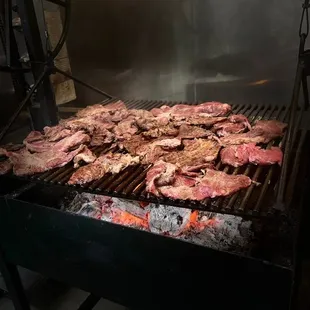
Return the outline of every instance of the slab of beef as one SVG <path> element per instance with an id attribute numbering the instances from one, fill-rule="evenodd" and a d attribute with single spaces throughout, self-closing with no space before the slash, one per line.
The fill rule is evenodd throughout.
<path id="1" fill-rule="evenodd" d="M 199 201 L 208 198 L 213 198 L 221 196 L 228 196 L 240 190 L 241 189 L 249 187 L 251 184 L 251 180 L 249 177 L 242 175 L 229 175 L 224 172 L 211 169 L 206 169 L 204 176 L 195 178 L 195 184 L 191 186 L 183 185 L 176 185 L 172 183 L 171 185 L 158 187 L 158 190 L 161 194 L 172 199 L 193 200 L 197 200 Z"/>
<path id="2" fill-rule="evenodd" d="M 93 146 L 101 146 L 101 145 L 113 142 L 115 138 L 115 136 L 113 133 L 106 129 L 97 129 L 99 130 L 95 130 L 92 135 L 90 145 Z"/>
<path id="3" fill-rule="evenodd" d="M 232 165 L 230 166 L 238 167 L 248 163 L 251 163 L 261 165 L 268 165 L 277 163 L 280 165 L 282 162 L 283 154 L 280 148 L 276 147 L 271 147 L 273 148 L 267 150 L 255 145 L 255 143 L 248 143 L 250 144 L 235 145 L 229 146 L 225 148 L 221 151 L 221 161 L 225 164 Z"/>
<path id="4" fill-rule="evenodd" d="M 105 174 L 110 173 L 114 174 L 118 173 L 126 168 L 126 167 L 139 164 L 140 160 L 138 156 L 132 156 L 128 154 L 113 153 L 110 153 L 99 156 L 95 162 L 79 168 L 77 171 L 75 171 L 68 182 L 68 184 L 84 184 L 102 178 Z"/>
<path id="5" fill-rule="evenodd" d="M 107 105 L 97 104 L 89 106 L 88 106 L 84 109 L 79 111 L 76 115 L 79 117 L 82 117 L 95 115 L 104 112 L 114 111 L 122 109 L 126 109 L 126 107 L 124 103 L 120 100 L 119 101 L 112 103 L 111 103 Z"/>
<path id="6" fill-rule="evenodd" d="M 73 134 L 75 132 L 72 130 L 64 128 L 62 125 L 56 125 L 58 126 L 49 127 L 47 126 L 43 128 L 44 134 L 45 139 L 47 139 L 47 141 L 54 142 L 58 141 L 67 137 Z M 29 140 L 28 142 L 30 142 Z"/>
<path id="7" fill-rule="evenodd" d="M 263 133 L 268 141 L 267 143 L 273 139 L 280 137 L 282 137 L 284 133 L 284 131 L 287 127 L 287 124 L 276 120 L 261 120 L 256 122 L 252 129 L 252 130 L 257 132 L 259 133 Z"/>
<path id="8" fill-rule="evenodd" d="M 220 136 L 225 136 L 231 134 L 235 134 L 244 132 L 247 129 L 251 129 L 251 125 L 249 124 L 248 120 L 244 115 L 238 114 L 237 115 L 233 115 L 228 118 L 227 121 L 216 123 L 213 127 L 214 131 L 216 131 L 217 135 Z"/>
<path id="9" fill-rule="evenodd" d="M 128 140 L 134 135 L 138 132 L 138 128 L 137 128 L 135 119 L 132 117 L 128 117 L 128 118 L 122 121 L 116 126 L 113 128 L 113 132 L 115 136 L 116 140 L 120 141 L 127 140 Z"/>
<path id="10" fill-rule="evenodd" d="M 111 115 L 110 119 L 112 122 L 116 122 L 116 123 L 121 121 L 125 119 L 130 115 L 130 111 L 126 109 L 121 109 L 116 111 Z"/>
<path id="11" fill-rule="evenodd" d="M 231 134 L 221 138 L 221 143 L 224 145 L 233 145 L 246 143 L 268 143 L 274 139 L 283 136 L 285 128 L 287 127 L 287 124 L 280 122 L 276 120 L 268 120 L 266 121 L 258 121 L 252 128 L 249 132 L 238 134 Z"/>
<path id="12" fill-rule="evenodd" d="M 9 159 L 5 159 L 7 160 L 0 161 L 0 175 L 4 175 L 10 172 L 11 171 L 13 166 L 10 160 Z"/>
<path id="13" fill-rule="evenodd" d="M 86 117 L 82 118 L 73 118 L 62 121 L 61 123 L 65 128 L 70 129 L 75 131 L 80 130 L 84 130 L 90 133 L 91 134 L 97 129 L 101 130 L 102 129 L 106 129 L 110 130 L 114 128 L 115 124 L 111 121 L 106 119 L 105 121 L 101 120 L 95 119 L 95 117 Z"/>
<path id="14" fill-rule="evenodd" d="M 179 134 L 179 130 L 176 128 L 171 124 L 165 126 L 161 126 L 153 129 L 147 130 L 149 131 L 142 132 L 142 135 L 147 138 L 157 138 L 163 136 L 176 136 Z"/>
<path id="15" fill-rule="evenodd" d="M 199 139 L 194 140 L 183 140 L 184 148 L 182 151 L 173 151 L 163 157 L 163 160 L 170 163 L 177 164 L 181 167 L 188 167 L 200 165 L 214 160 L 218 155 L 219 151 L 221 147 L 219 143 L 215 141 L 211 140 Z"/>
<path id="16" fill-rule="evenodd" d="M 168 154 L 171 149 L 174 149 L 178 147 L 182 144 L 181 140 L 176 138 L 170 139 L 172 138 L 166 138 L 162 139 L 157 139 L 148 143 L 141 145 L 140 146 L 136 148 L 135 155 L 139 155 L 142 159 L 142 164 L 148 164 L 153 163 L 166 154 Z"/>
<path id="17" fill-rule="evenodd" d="M 256 149 L 256 144 L 254 143 L 248 143 L 250 144 L 233 145 L 226 147 L 222 149 L 220 154 L 222 163 L 230 165 L 236 167 L 242 166 L 243 165 L 249 163 L 249 156 L 251 151 Z"/>
<path id="18" fill-rule="evenodd" d="M 40 141 L 45 139 L 41 132 L 37 131 L 31 131 L 28 135 L 24 140 L 23 142 L 24 144 L 29 143 L 35 142 L 36 141 Z"/>
<path id="19" fill-rule="evenodd" d="M 193 125 L 202 125 L 206 127 L 212 127 L 214 124 L 225 121 L 227 118 L 228 117 L 212 117 L 206 116 L 208 117 L 200 116 L 191 116 L 189 117 L 174 117 L 173 122 L 174 125 L 177 126 L 181 126 L 182 124 Z"/>
<path id="20" fill-rule="evenodd" d="M 266 149 L 258 148 L 254 151 L 250 153 L 249 160 L 251 163 L 259 165 L 266 165 L 277 164 L 281 165 L 283 158 L 283 154 L 282 150 L 278 147 L 271 147 L 271 149 Z"/>
<path id="21" fill-rule="evenodd" d="M 7 152 L 12 151 L 19 151 L 24 148 L 24 145 L 22 144 L 15 144 L 10 143 L 0 146 L 0 157 L 7 157 Z"/>
<path id="22" fill-rule="evenodd" d="M 207 137 L 215 135 L 214 134 L 214 133 L 210 131 L 200 127 L 183 124 L 183 125 L 180 126 L 179 131 L 178 138 L 183 139 L 190 139 Z"/>
<path id="23" fill-rule="evenodd" d="M 231 106 L 227 104 L 223 103 L 215 102 L 207 102 L 197 105 L 190 105 L 182 104 L 176 105 L 172 107 L 164 106 L 157 108 L 151 110 L 154 116 L 178 117 L 189 117 L 194 115 L 203 116 L 222 116 L 226 114 L 231 111 Z"/>
<path id="24" fill-rule="evenodd" d="M 45 152 L 50 150 L 57 151 L 65 152 L 72 148 L 73 148 L 82 144 L 90 142 L 90 137 L 82 131 L 77 131 L 79 132 L 76 132 L 72 135 L 65 138 L 57 142 L 50 142 L 43 140 L 32 142 L 30 143 L 26 142 L 25 145 L 28 150 L 32 152 Z"/>
<path id="25" fill-rule="evenodd" d="M 30 175 L 47 171 L 56 168 L 62 167 L 74 159 L 74 157 L 84 150 L 85 145 L 81 145 L 78 149 L 70 152 L 66 152 L 58 150 L 51 150 L 39 153 L 31 153 L 25 149 L 21 151 L 17 152 L 8 152 L 8 156 L 10 160 L 13 165 L 13 170 L 15 175 L 19 176 Z"/>
<path id="26" fill-rule="evenodd" d="M 151 116 L 146 117 L 135 117 L 136 122 L 138 127 L 143 130 L 150 130 L 165 126 L 169 125 L 170 117 L 162 116 L 155 117 L 153 116 Z"/>
<path id="27" fill-rule="evenodd" d="M 173 183 L 175 179 L 175 175 L 178 168 L 176 165 L 165 162 L 161 160 L 158 160 L 154 165 L 147 173 L 146 178 L 146 190 L 151 193 L 158 196 L 159 194 L 157 187 L 158 186 L 168 185 Z"/>
<path id="28" fill-rule="evenodd" d="M 137 148 L 145 144 L 151 143 L 150 142 L 150 141 L 146 139 L 140 134 L 141 135 L 134 135 L 129 139 L 131 140 L 123 141 L 119 142 L 118 144 L 120 148 L 121 149 L 125 149 L 132 155 L 136 155 L 137 153 Z"/>
<path id="29" fill-rule="evenodd" d="M 79 154 L 75 156 L 73 161 L 74 163 L 74 168 L 78 168 L 79 167 L 81 162 L 89 164 L 95 161 L 97 157 L 85 146 L 83 151 L 79 153 Z"/>

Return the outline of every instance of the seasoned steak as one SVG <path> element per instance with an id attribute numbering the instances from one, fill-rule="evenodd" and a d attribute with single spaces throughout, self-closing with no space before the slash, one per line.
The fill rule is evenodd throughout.
<path id="1" fill-rule="evenodd" d="M 32 152 L 37 152 L 56 151 L 65 152 L 71 149 L 84 143 L 88 143 L 91 140 L 89 136 L 82 131 L 79 131 L 57 142 L 49 142 L 45 140 L 41 140 L 32 142 L 25 141 L 25 145 L 28 150 Z"/>
<path id="2" fill-rule="evenodd" d="M 69 152 L 58 150 L 51 150 L 39 153 L 31 153 L 25 149 L 17 152 L 8 152 L 7 155 L 13 165 L 13 170 L 15 175 L 20 176 L 26 175 L 30 175 L 43 172 L 48 171 L 52 169 L 62 167 L 74 159 L 74 157 L 84 150 L 85 145 L 81 145 L 79 148 L 73 151 Z"/>
<path id="3" fill-rule="evenodd" d="M 246 143 L 268 143 L 274 139 L 283 136 L 285 128 L 287 127 L 287 124 L 280 122 L 276 120 L 268 120 L 266 121 L 258 121 L 252 128 L 249 132 L 238 134 L 231 134 L 224 137 L 220 140 L 223 145 L 233 145 Z"/>
<path id="4" fill-rule="evenodd" d="M 103 112 L 115 111 L 123 109 L 126 109 L 126 107 L 124 103 L 120 100 L 118 101 L 107 105 L 97 104 L 88 106 L 84 109 L 80 110 L 76 115 L 78 117 L 85 117 L 94 115 L 99 114 Z"/>
<path id="5" fill-rule="evenodd" d="M 158 190 L 161 194 L 165 196 L 173 199 L 192 200 L 202 200 L 208 198 L 213 198 L 221 196 L 228 196 L 240 190 L 240 189 L 249 187 L 251 184 L 251 180 L 249 177 L 242 175 L 229 175 L 224 172 L 211 169 L 206 169 L 204 176 L 195 178 L 195 184 L 191 186 L 183 185 L 171 185 L 159 187 Z"/>
<path id="6" fill-rule="evenodd" d="M 248 143 L 250 144 L 235 145 L 229 146 L 225 148 L 221 151 L 221 161 L 225 164 L 232 165 L 230 166 L 238 167 L 248 163 L 251 163 L 261 165 L 268 165 L 277 163 L 281 165 L 283 154 L 280 148 L 276 147 L 271 147 L 273 148 L 267 150 L 255 145 L 255 143 Z"/>
<path id="7" fill-rule="evenodd" d="M 139 157 L 136 156 L 134 157 L 128 154 L 113 153 L 110 153 L 99 156 L 95 162 L 79 168 L 77 171 L 75 171 L 68 182 L 68 184 L 84 184 L 102 178 L 106 173 L 110 173 L 114 174 L 118 173 L 123 170 L 127 167 L 131 165 L 136 165 L 140 163 Z"/>
<path id="8" fill-rule="evenodd" d="M 164 156 L 163 155 L 163 160 L 170 163 L 177 164 L 181 167 L 191 166 L 195 166 L 203 164 L 212 161 L 216 158 L 221 147 L 218 142 L 211 140 L 198 139 L 194 140 L 183 140 L 184 145 L 184 149 L 180 151 L 173 151 Z"/>

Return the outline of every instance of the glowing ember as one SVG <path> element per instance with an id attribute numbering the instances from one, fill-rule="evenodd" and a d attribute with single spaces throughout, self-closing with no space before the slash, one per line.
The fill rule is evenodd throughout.
<path id="1" fill-rule="evenodd" d="M 114 210 L 112 216 L 112 220 L 114 223 L 121 224 L 127 226 L 134 226 L 143 228 L 148 229 L 148 224 L 147 220 L 142 219 L 135 216 L 125 211 L 117 210 L 115 212 Z"/>

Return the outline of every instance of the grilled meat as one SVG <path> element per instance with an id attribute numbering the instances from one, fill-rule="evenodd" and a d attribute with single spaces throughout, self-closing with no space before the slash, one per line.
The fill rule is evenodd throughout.
<path id="1" fill-rule="evenodd" d="M 157 127 L 153 129 L 147 130 L 149 131 L 142 132 L 142 135 L 147 138 L 157 138 L 163 136 L 176 136 L 179 134 L 179 130 L 172 125 L 171 124 L 169 125 Z"/>
<path id="2" fill-rule="evenodd" d="M 287 126 L 287 124 L 281 122 L 276 120 L 267 120 L 262 121 L 258 121 L 252 128 L 249 132 L 238 134 L 231 134 L 224 137 L 220 140 L 223 145 L 233 145 L 247 143 L 245 144 L 252 143 L 268 143 L 275 138 L 282 137 L 284 133 L 284 131 Z"/>
<path id="3" fill-rule="evenodd" d="M 221 160 L 224 164 L 228 164 L 235 167 L 238 167 L 248 163 L 251 163 L 261 165 L 269 165 L 277 163 L 280 165 L 282 162 L 283 154 L 280 148 L 276 147 L 271 147 L 273 148 L 267 150 L 255 145 L 255 143 L 248 143 L 250 144 L 236 145 L 228 146 L 221 151 Z"/>
<path id="4" fill-rule="evenodd" d="M 228 196 L 243 188 L 250 186 L 252 180 L 246 176 L 240 175 L 229 175 L 223 172 L 207 168 L 205 171 L 204 175 L 200 175 L 195 177 L 190 177 L 183 175 L 181 170 L 175 165 L 167 163 L 163 161 L 159 161 L 147 172 L 146 183 L 146 190 L 151 193 L 158 196 L 161 194 L 172 199 L 193 200 L 202 200 L 206 198 L 212 198 L 220 196 Z"/>
<path id="5" fill-rule="evenodd" d="M 50 127 L 47 126 L 43 128 L 44 134 L 44 138 L 48 140 L 47 141 L 53 142 L 58 141 L 67 137 L 73 134 L 75 132 L 72 130 L 64 128 L 62 125 L 56 125 L 58 126 Z M 30 142 L 29 140 L 28 142 Z"/>
<path id="6" fill-rule="evenodd" d="M 176 138 L 170 139 L 172 138 L 167 138 L 165 139 L 157 139 L 148 143 L 140 145 L 140 146 L 136 148 L 136 150 L 135 155 L 139 155 L 142 159 L 142 163 L 145 164 L 153 163 L 163 156 L 169 153 L 169 150 L 174 149 L 178 147 L 182 144 L 181 140 Z"/>
<path id="7" fill-rule="evenodd" d="M 195 116 L 183 117 L 174 117 L 173 122 L 174 125 L 177 126 L 181 126 L 182 124 L 193 125 L 202 125 L 206 127 L 210 127 L 215 124 L 218 123 L 225 121 L 227 118 L 228 117 L 223 117 L 197 116 L 193 115 Z"/>
<path id="8" fill-rule="evenodd" d="M 183 139 L 190 139 L 207 137 L 215 135 L 210 131 L 200 127 L 183 124 L 183 125 L 180 126 L 179 131 L 178 138 Z"/>
<path id="9" fill-rule="evenodd" d="M 183 140 L 184 149 L 180 151 L 173 151 L 164 156 L 163 155 L 163 160 L 170 163 L 177 164 L 181 167 L 190 167 L 200 165 L 212 161 L 216 158 L 221 147 L 216 141 L 210 140 L 199 139 L 195 140 Z"/>
<path id="10" fill-rule="evenodd" d="M 169 163 L 167 163 L 161 160 L 158 160 L 154 165 L 147 173 L 146 180 L 146 190 L 151 193 L 158 196 L 159 194 L 158 189 L 157 191 L 157 186 L 170 185 L 168 184 L 174 183 L 173 182 L 175 178 L 175 174 L 177 170 L 177 166 Z"/>
<path id="11" fill-rule="evenodd" d="M 172 183 L 171 185 L 159 187 L 158 190 L 161 194 L 165 196 L 173 199 L 192 200 L 202 200 L 208 198 L 213 198 L 221 196 L 228 196 L 240 190 L 240 189 L 249 187 L 251 184 L 251 180 L 249 177 L 242 175 L 229 175 L 224 172 L 218 171 L 211 169 L 206 169 L 204 176 L 196 177 L 192 182 L 190 178 L 186 178 L 191 181 L 189 181 L 189 185 L 185 185 L 181 183 L 177 184 Z"/>
<path id="12" fill-rule="evenodd" d="M 250 153 L 249 160 L 251 163 L 259 165 L 267 165 L 276 164 L 276 163 L 280 165 L 282 164 L 283 154 L 282 150 L 278 147 L 271 147 L 271 149 L 266 149 L 258 148 L 254 151 Z"/>
<path id="13" fill-rule="evenodd" d="M 110 173 L 114 174 L 118 173 L 123 170 L 130 165 L 134 165 L 139 164 L 139 157 L 134 157 L 128 154 L 110 153 L 99 156 L 95 162 L 79 168 L 77 171 L 75 171 L 68 182 L 68 184 L 84 184 L 102 178 L 105 174 Z"/>
<path id="14" fill-rule="evenodd" d="M 31 131 L 28 135 L 24 140 L 23 142 L 24 144 L 44 140 L 44 137 L 41 132 L 37 131 Z"/>
<path id="15" fill-rule="evenodd" d="M 163 117 L 164 116 L 168 118 L 175 117 L 190 117 L 194 115 L 203 116 L 222 116 L 226 114 L 231 111 L 231 106 L 227 104 L 223 103 L 215 102 L 207 102 L 197 105 L 190 105 L 182 104 L 176 105 L 172 107 L 164 106 L 157 108 L 151 110 L 154 116 L 159 116 Z"/>
<path id="16" fill-rule="evenodd" d="M 226 147 L 222 149 L 220 154 L 222 163 L 230 165 L 236 167 L 238 167 L 248 163 L 249 161 L 249 156 L 251 151 L 256 149 L 256 147 L 255 143 L 248 143 L 250 144 L 233 145 Z"/>
<path id="17" fill-rule="evenodd" d="M 88 106 L 84 109 L 80 110 L 76 115 L 78 116 L 76 117 L 84 117 L 88 116 L 97 115 L 103 113 L 112 111 L 113 112 L 118 111 L 116 110 L 126 109 L 126 107 L 124 103 L 120 100 L 119 101 L 112 103 L 111 103 L 107 105 L 97 104 L 89 106 Z"/>
<path id="18" fill-rule="evenodd" d="M 101 146 L 101 145 L 113 142 L 115 138 L 115 135 L 111 132 L 106 129 L 97 129 L 99 130 L 95 130 L 91 138 L 91 140 L 90 145 L 93 146 Z"/>
<path id="19" fill-rule="evenodd" d="M 65 152 L 72 148 L 73 148 L 82 144 L 90 142 L 90 137 L 82 131 L 77 131 L 79 132 L 76 132 L 72 135 L 65 138 L 57 142 L 50 142 L 43 140 L 36 141 L 30 143 L 26 141 L 25 144 L 27 149 L 32 152 L 37 152 L 37 153 L 49 151 L 48 150 Z"/>
<path id="20" fill-rule="evenodd" d="M 137 128 L 135 119 L 132 117 L 128 117 L 128 118 L 122 121 L 116 126 L 113 128 L 113 132 L 115 135 L 116 139 L 120 141 L 127 140 L 128 140 L 134 135 L 138 132 L 138 128 Z"/>
<path id="21" fill-rule="evenodd" d="M 74 159 L 74 157 L 84 150 L 85 145 L 81 145 L 77 150 L 67 152 L 59 150 L 51 150 L 39 153 L 31 153 L 26 149 L 16 152 L 8 152 L 7 155 L 13 165 L 13 170 L 15 175 L 20 176 L 26 175 L 30 175 L 47 171 L 56 168 L 62 167 Z"/>
<path id="22" fill-rule="evenodd" d="M 80 162 L 83 162 L 88 164 L 93 162 L 95 161 L 97 157 L 85 146 L 83 151 L 79 153 L 79 154 L 75 156 L 73 161 L 74 163 L 74 168 L 78 168 L 80 166 Z"/>
<path id="23" fill-rule="evenodd" d="M 10 160 L 9 159 L 5 159 L 7 160 L 0 161 L 0 175 L 3 175 L 8 173 L 12 170 L 13 166 Z"/>
<path id="24" fill-rule="evenodd" d="M 228 118 L 227 121 L 216 123 L 213 127 L 213 128 L 216 132 L 218 136 L 225 136 L 231 134 L 235 134 L 244 132 L 247 129 L 251 129 L 251 125 L 249 124 L 248 120 L 244 115 L 240 114 L 236 115 L 233 115 Z"/>
<path id="25" fill-rule="evenodd" d="M 83 118 L 73 118 L 62 121 L 61 123 L 65 128 L 70 129 L 74 131 L 80 130 L 84 130 L 90 133 L 91 134 L 97 129 L 102 130 L 100 129 L 105 129 L 112 130 L 115 126 L 115 124 L 108 118 L 105 119 L 105 121 L 99 120 L 94 117 L 85 117 Z"/>

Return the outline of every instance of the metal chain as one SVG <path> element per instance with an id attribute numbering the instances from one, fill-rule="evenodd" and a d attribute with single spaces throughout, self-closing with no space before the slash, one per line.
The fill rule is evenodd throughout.
<path id="1" fill-rule="evenodd" d="M 302 6 L 303 10 L 302 11 L 301 22 L 300 20 L 299 34 L 300 38 L 304 37 L 304 39 L 307 38 L 307 37 L 309 33 L 309 14 L 308 10 L 310 6 L 309 1 L 310 3 L 310 0 L 305 0 Z"/>

